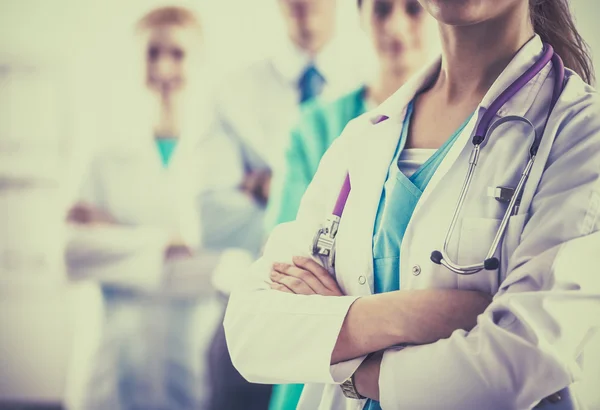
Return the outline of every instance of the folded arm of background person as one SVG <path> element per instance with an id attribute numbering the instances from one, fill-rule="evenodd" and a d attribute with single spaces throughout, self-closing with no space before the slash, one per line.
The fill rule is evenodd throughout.
<path id="1" fill-rule="evenodd" d="M 343 139 L 335 142 L 325 156 L 315 178 L 305 196 L 296 221 L 278 226 L 270 237 L 263 257 L 253 265 L 244 282 L 232 293 L 224 323 L 229 347 L 234 364 L 244 377 L 253 382 L 266 383 L 336 383 L 345 380 L 358 366 L 362 359 L 331 365 L 332 353 L 348 310 L 359 297 L 355 296 L 334 297 L 294 295 L 272 290 L 267 282 L 273 262 L 291 263 L 294 256 L 309 256 L 308 247 L 319 224 L 329 212 L 345 175 Z M 395 305 L 394 320 L 384 319 L 368 329 L 374 332 L 363 347 L 363 352 L 368 353 L 401 343 L 426 342 L 449 336 L 456 328 L 473 326 L 477 316 L 487 304 L 486 297 L 476 292 L 448 290 L 415 292 L 413 296 L 400 292 L 401 299 L 422 310 L 418 313 L 401 302 Z"/>
<path id="2" fill-rule="evenodd" d="M 187 291 L 206 292 L 211 289 L 210 276 L 216 264 L 214 255 L 210 252 L 195 252 L 192 260 L 192 251 L 185 243 L 170 232 L 157 226 L 136 226 L 119 223 L 108 210 L 103 209 L 102 182 L 98 174 L 98 159 L 93 159 L 90 163 L 81 185 L 77 203 L 73 205 L 67 216 L 67 239 L 65 257 L 69 277 L 74 280 L 90 279 L 106 284 L 110 284 L 137 291 L 155 291 L 159 289 L 172 292 L 182 289 Z M 191 286 L 190 274 L 193 273 L 195 286 Z"/>
<path id="3" fill-rule="evenodd" d="M 216 250 L 198 249 L 191 253 L 184 244 L 175 244 L 167 232 L 156 227 L 144 226 L 127 226 L 116 224 L 101 224 L 91 225 L 70 223 L 68 227 L 68 235 L 65 256 L 69 277 L 73 280 L 94 280 L 104 284 L 114 285 L 138 291 L 160 291 L 175 295 L 195 295 L 206 294 L 212 291 L 211 281 L 213 272 L 219 261 L 222 252 Z"/>

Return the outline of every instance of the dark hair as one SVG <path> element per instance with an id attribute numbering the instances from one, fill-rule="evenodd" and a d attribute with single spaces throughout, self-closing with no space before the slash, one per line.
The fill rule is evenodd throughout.
<path id="1" fill-rule="evenodd" d="M 531 18 L 534 30 L 541 38 L 543 42 L 550 44 L 563 60 L 566 66 L 576 72 L 587 84 L 593 84 L 595 77 L 593 65 L 588 44 L 586 43 L 577 30 L 573 16 L 569 7 L 568 0 L 529 0 Z M 359 9 L 363 2 L 362 0 L 357 0 Z"/>
<path id="2" fill-rule="evenodd" d="M 579 33 L 576 28 L 573 16 L 569 7 L 568 0 L 530 0 L 530 9 L 531 17 L 535 32 L 541 37 L 542 41 L 551 45 L 557 53 L 563 59 L 565 66 L 576 72 L 586 83 L 591 84 L 594 80 L 594 70 L 588 46 Z"/>

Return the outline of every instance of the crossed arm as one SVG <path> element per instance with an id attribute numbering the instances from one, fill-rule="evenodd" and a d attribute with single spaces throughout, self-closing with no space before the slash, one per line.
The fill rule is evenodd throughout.
<path id="1" fill-rule="evenodd" d="M 362 363 L 355 375 L 355 382 L 360 394 L 378 401 L 379 397 L 378 377 L 382 355 L 381 351 L 399 344 L 425 344 L 449 337 L 454 330 L 460 329 L 469 330 L 476 325 L 477 316 L 483 312 L 492 300 L 491 296 L 483 293 L 474 291 L 428 289 L 430 290 L 398 291 L 359 298 L 350 307 L 342 325 L 338 338 L 331 356 L 331 365 L 373 353 Z M 344 295 L 332 276 L 314 260 L 302 257 L 295 257 L 292 264 L 275 263 L 270 276 L 272 283 L 270 288 L 284 292 L 305 295 L 316 294 L 332 297 Z"/>

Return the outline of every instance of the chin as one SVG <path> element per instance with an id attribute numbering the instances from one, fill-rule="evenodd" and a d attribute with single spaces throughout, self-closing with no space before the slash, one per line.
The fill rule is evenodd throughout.
<path id="1" fill-rule="evenodd" d="M 480 0 L 421 0 L 421 2 L 427 11 L 440 23 L 453 26 L 466 26 L 476 24 L 480 20 L 478 17 L 480 13 L 481 9 L 485 2 Z"/>

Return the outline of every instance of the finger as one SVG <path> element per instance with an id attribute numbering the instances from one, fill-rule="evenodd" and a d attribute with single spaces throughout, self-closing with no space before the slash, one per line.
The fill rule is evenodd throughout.
<path id="1" fill-rule="evenodd" d="M 274 271 L 272 271 L 271 276 L 271 280 L 276 283 L 283 285 L 290 289 L 294 294 L 310 295 L 315 294 L 315 291 L 308 286 L 304 281 L 295 277 L 287 275 Z"/>
<path id="2" fill-rule="evenodd" d="M 289 293 L 293 294 L 294 292 L 285 286 L 281 284 L 277 283 L 271 283 L 270 285 L 271 289 L 287 293 Z"/>
<path id="3" fill-rule="evenodd" d="M 329 289 L 325 287 L 317 277 L 312 273 L 306 270 L 301 269 L 293 265 L 286 264 L 280 263 L 276 263 L 273 267 L 274 271 L 290 276 L 294 277 L 301 280 L 309 286 L 313 292 L 318 294 L 325 295 L 329 295 L 330 293 Z"/>
<path id="4" fill-rule="evenodd" d="M 306 270 L 312 273 L 322 284 L 325 287 L 331 291 L 339 291 L 339 287 L 337 283 L 330 273 L 324 268 L 311 258 L 297 256 L 293 258 L 294 265 L 302 269 Z"/>

